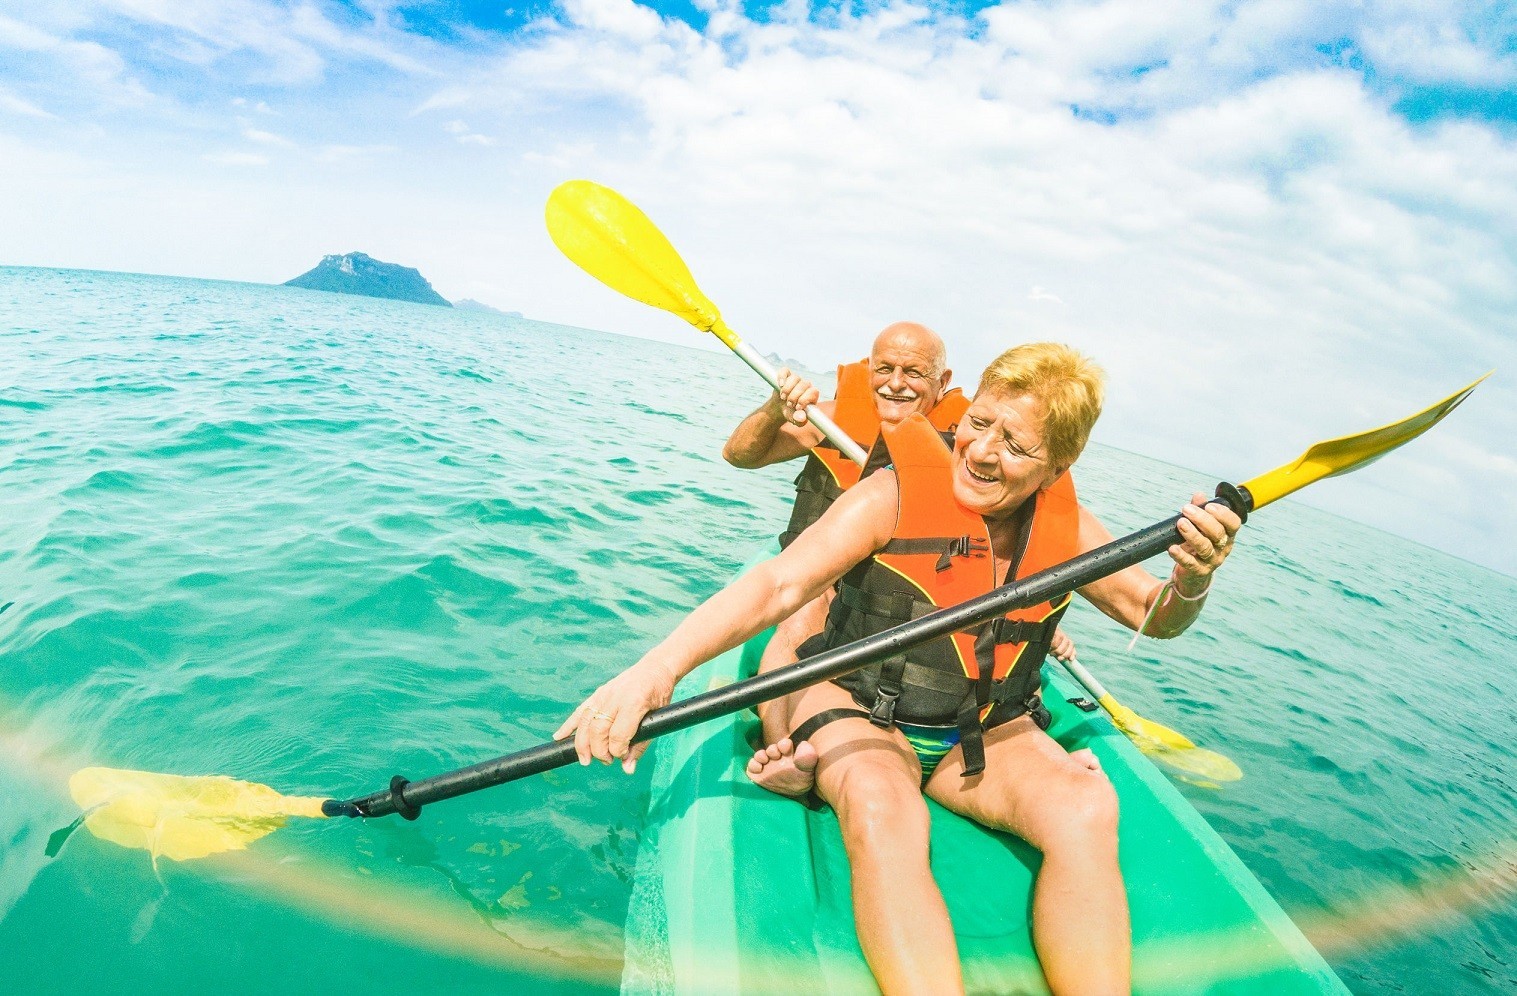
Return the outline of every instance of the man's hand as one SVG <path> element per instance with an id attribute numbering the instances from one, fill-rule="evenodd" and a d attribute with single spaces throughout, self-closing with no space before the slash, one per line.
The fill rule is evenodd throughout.
<path id="1" fill-rule="evenodd" d="M 776 406 L 781 418 L 799 427 L 808 423 L 806 409 L 820 400 L 820 393 L 811 382 L 785 367 L 781 367 L 777 372 L 777 387 L 771 398 L 771 404 Z"/>

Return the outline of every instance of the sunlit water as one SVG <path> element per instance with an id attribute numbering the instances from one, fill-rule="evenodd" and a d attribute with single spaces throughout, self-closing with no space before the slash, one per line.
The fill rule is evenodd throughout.
<path id="1" fill-rule="evenodd" d="M 418 822 L 298 821 L 238 854 L 178 866 L 75 833 L 49 858 L 48 839 L 78 816 L 60 781 L 86 762 L 175 773 L 231 773 L 293 794 L 354 795 L 380 789 L 394 772 L 418 777 L 541 742 L 583 693 L 630 661 L 722 581 L 784 520 L 791 467 L 740 473 L 719 461 L 720 440 L 762 395 L 746 368 L 722 355 L 505 317 L 273 287 L 67 271 L 0 269 L 0 859 L 0 968 L 10 992 L 385 989 L 463 992 L 614 986 L 647 782 L 604 769 L 570 769 L 430 807 Z M 1357 914 L 1365 901 L 1512 853 L 1517 679 L 1517 581 L 1287 500 L 1252 520 L 1201 622 L 1181 640 L 1125 650 L 1126 636 L 1083 602 L 1068 617 L 1084 659 L 1128 705 L 1239 761 L 1247 777 L 1222 791 L 1183 789 L 1289 911 L 1301 918 Z M 1413 937 L 1376 935 L 1329 957 L 1357 992 L 1507 992 L 1516 982 L 1517 909 L 1509 895 L 1422 924 Z M 1081 494 L 1117 534 L 1153 521 L 1225 469 L 1189 472 L 1097 445 L 1081 460 Z M 1282 440 L 1282 461 L 1312 440 Z"/>

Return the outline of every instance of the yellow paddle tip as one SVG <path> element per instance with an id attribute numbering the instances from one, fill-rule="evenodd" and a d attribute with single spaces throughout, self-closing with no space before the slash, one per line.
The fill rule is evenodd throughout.
<path id="1" fill-rule="evenodd" d="M 1363 467 L 1416 438 L 1434 426 L 1462 403 L 1481 383 L 1494 374 L 1493 369 L 1447 397 L 1408 417 L 1373 429 L 1316 443 L 1293 461 L 1245 482 L 1243 486 L 1252 496 L 1254 509 L 1260 508 L 1324 478 L 1341 475 Z"/>
<path id="2" fill-rule="evenodd" d="M 70 795 L 85 813 L 84 826 L 96 837 L 126 847 L 148 850 L 156 860 L 160 856 L 182 861 L 239 849 L 285 825 L 289 817 L 325 818 L 320 797 L 286 797 L 269 787 L 224 776 L 185 776 L 88 766 L 75 772 L 69 779 Z"/>

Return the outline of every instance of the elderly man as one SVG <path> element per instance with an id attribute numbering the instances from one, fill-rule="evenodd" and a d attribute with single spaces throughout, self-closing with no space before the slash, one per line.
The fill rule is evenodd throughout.
<path id="1" fill-rule="evenodd" d="M 819 403 L 820 409 L 867 452 L 875 446 L 882 424 L 896 425 L 915 413 L 921 413 L 949 440 L 969 402 L 958 389 L 949 390 L 951 375 L 942 338 L 926 326 L 912 322 L 895 322 L 879 332 L 867 360 L 839 367 L 836 399 Z M 767 401 L 739 424 L 724 447 L 723 458 L 736 467 L 753 469 L 807 455 L 807 461 L 796 481 L 797 495 L 789 524 L 780 538 L 782 548 L 823 515 L 840 494 L 859 480 L 860 468 L 830 444 L 807 418 L 805 408 L 819 402 L 819 392 L 811 382 L 783 367 L 779 372 L 779 386 Z M 801 609 L 778 626 L 760 665 L 760 673 L 795 662 L 798 646 L 823 629 L 832 597 L 830 590 Z M 760 707 L 766 743 L 774 744 L 786 737 L 792 727 L 789 702 L 780 700 Z M 1060 630 L 1051 651 L 1064 660 L 1073 655 L 1073 645 Z M 802 767 L 815 764 L 812 750 L 807 744 L 796 759 Z"/>
<path id="2" fill-rule="evenodd" d="M 867 360 L 838 368 L 838 397 L 818 406 L 867 451 L 877 441 L 880 423 L 896 424 L 917 411 L 930 417 L 940 431 L 950 432 L 967 404 L 960 390 L 947 390 L 951 377 L 942 340 L 931 330 L 915 322 L 898 322 L 886 327 L 877 337 Z M 724 448 L 723 457 L 734 466 L 750 470 L 810 454 L 798 481 L 797 508 L 782 540 L 784 545 L 818 517 L 845 488 L 858 480 L 858 472 L 808 421 L 805 409 L 819 400 L 819 393 L 812 383 L 784 367 L 779 372 L 779 388 L 735 429 Z"/>

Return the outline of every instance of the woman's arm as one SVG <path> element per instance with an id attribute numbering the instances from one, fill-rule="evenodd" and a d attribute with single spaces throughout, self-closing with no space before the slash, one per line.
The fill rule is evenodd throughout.
<path id="1" fill-rule="evenodd" d="M 1169 581 L 1160 582 L 1140 566 L 1131 567 L 1081 588 L 1080 593 L 1110 617 L 1136 631 L 1147 622 L 1143 635 L 1168 639 L 1184 632 L 1200 613 L 1211 584 L 1211 575 L 1220 567 L 1232 549 L 1234 538 L 1242 524 L 1238 516 L 1223 504 L 1206 505 L 1206 497 L 1198 492 L 1182 510 L 1178 528 L 1182 540 L 1168 548 L 1174 564 Z M 1110 542 L 1114 537 L 1089 510 L 1082 508 L 1079 530 L 1080 551 L 1084 553 Z"/>
<path id="2" fill-rule="evenodd" d="M 866 479 L 839 498 L 825 514 L 776 557 L 758 565 L 706 601 L 682 621 L 671 634 L 629 668 L 597 689 L 576 709 L 554 735 L 556 740 L 573 733 L 582 765 L 594 757 L 608 763 L 613 758 L 624 758 L 624 767 L 630 772 L 644 747 L 628 748 L 645 714 L 670 702 L 675 684 L 693 669 L 788 617 L 889 541 L 898 515 L 898 491 L 894 473 L 880 472 Z"/>

